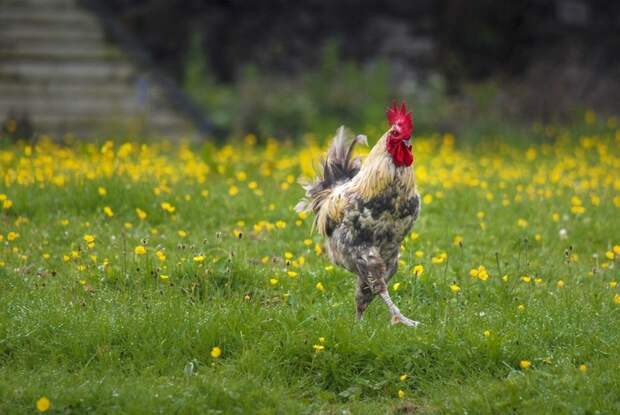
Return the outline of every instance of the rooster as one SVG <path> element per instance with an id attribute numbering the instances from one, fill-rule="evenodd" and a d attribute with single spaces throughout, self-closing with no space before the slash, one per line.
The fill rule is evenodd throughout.
<path id="1" fill-rule="evenodd" d="M 418 217 L 420 209 L 420 197 L 416 190 L 411 139 L 414 126 L 412 116 L 403 101 L 401 106 L 394 104 L 386 112 L 390 128 L 372 149 L 364 162 L 351 156 L 356 144 L 366 144 L 366 137 L 362 135 L 349 139 L 343 126 L 339 128 L 322 165 L 323 174 L 311 183 L 302 183 L 307 195 L 296 206 L 296 211 L 312 211 L 315 215 L 313 227 L 326 239 L 326 250 L 332 262 L 357 275 L 356 312 L 358 321 L 377 294 L 389 308 L 392 324 L 401 323 L 415 328 L 419 323 L 404 316 L 393 302 L 388 291 L 388 282 L 397 270 L 401 243 L 411 230 Z"/>

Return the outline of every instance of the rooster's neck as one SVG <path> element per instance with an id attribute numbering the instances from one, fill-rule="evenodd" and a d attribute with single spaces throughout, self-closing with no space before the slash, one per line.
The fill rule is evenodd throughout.
<path id="1" fill-rule="evenodd" d="M 367 200 L 374 197 L 384 191 L 390 186 L 401 186 L 404 193 L 414 193 L 416 189 L 414 172 L 412 166 L 396 166 L 386 147 L 387 133 L 385 133 L 372 149 L 363 164 L 360 171 L 354 178 L 351 184 L 354 190 L 363 196 Z"/>

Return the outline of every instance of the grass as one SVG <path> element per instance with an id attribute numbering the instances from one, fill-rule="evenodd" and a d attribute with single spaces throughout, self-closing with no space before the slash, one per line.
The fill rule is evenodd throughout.
<path id="1" fill-rule="evenodd" d="M 581 130 L 557 129 L 546 144 L 455 146 L 452 136 L 417 137 L 414 146 L 417 176 L 424 203 L 419 223 L 403 245 L 401 266 L 389 289 L 403 313 L 424 323 L 417 329 L 389 325 L 388 309 L 376 300 L 361 323 L 354 320 L 354 277 L 330 265 L 307 219 L 292 210 L 302 191 L 294 182 L 299 175 L 307 175 L 323 149 L 311 142 L 299 148 L 273 142 L 258 147 L 250 136 L 221 148 L 161 144 L 83 144 L 64 147 L 41 141 L 36 147 L 4 143 L 0 148 L 0 205 L 4 205 L 0 222 L 0 413 L 32 413 L 39 398 L 48 397 L 51 413 L 613 413 L 620 411 L 620 291 L 616 285 L 620 255 L 620 134 L 612 128 L 589 125 Z"/>

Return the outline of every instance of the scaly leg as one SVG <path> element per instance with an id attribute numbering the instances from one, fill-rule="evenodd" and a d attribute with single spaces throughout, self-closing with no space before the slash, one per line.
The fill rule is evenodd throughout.
<path id="1" fill-rule="evenodd" d="M 393 302 L 386 288 L 385 290 L 378 293 L 387 306 L 389 310 L 392 317 L 390 322 L 394 325 L 400 323 L 410 327 L 415 327 L 420 324 L 418 321 L 412 320 L 404 316 Z"/>

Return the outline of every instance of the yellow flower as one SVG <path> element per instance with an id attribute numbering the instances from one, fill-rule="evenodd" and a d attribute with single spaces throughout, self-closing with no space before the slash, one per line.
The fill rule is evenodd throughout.
<path id="1" fill-rule="evenodd" d="M 107 191 L 105 187 L 99 187 L 98 190 L 99 195 L 101 196 L 105 196 L 107 195 Z"/>
<path id="2" fill-rule="evenodd" d="M 399 379 L 402 383 L 403 382 L 408 378 L 408 375 L 406 374 L 401 374 L 403 375 L 400 375 Z"/>
<path id="3" fill-rule="evenodd" d="M 315 286 L 316 289 L 322 292 L 326 291 L 325 290 L 324 286 L 323 286 L 322 282 L 317 282 L 317 284 Z"/>
<path id="4" fill-rule="evenodd" d="M 485 330 L 483 333 L 484 337 L 490 337 L 491 333 L 491 331 L 489 330 Z"/>
<path id="5" fill-rule="evenodd" d="M 423 257 L 424 255 L 424 251 L 419 250 L 415 252 L 415 256 L 419 258 Z"/>
<path id="6" fill-rule="evenodd" d="M 174 206 L 167 202 L 162 202 L 161 204 L 161 208 L 165 211 L 169 213 L 174 213 L 176 209 Z"/>
<path id="7" fill-rule="evenodd" d="M 222 353 L 222 351 L 220 347 L 216 346 L 214 346 L 211 351 L 210 353 L 211 357 L 215 358 L 216 359 L 220 357 Z"/>
<path id="8" fill-rule="evenodd" d="M 614 245 L 614 246 L 612 250 L 616 255 L 620 255 L 620 245 Z"/>
<path id="9" fill-rule="evenodd" d="M 273 286 L 277 285 L 279 281 L 277 278 L 270 278 L 269 283 Z"/>
<path id="10" fill-rule="evenodd" d="M 206 257 L 202 255 L 198 255 L 193 257 L 193 261 L 197 263 L 201 263 L 204 262 L 205 258 Z"/>
<path id="11" fill-rule="evenodd" d="M 460 286 L 459 286 L 456 284 L 451 284 L 450 286 L 450 290 L 455 294 L 459 293 L 461 290 Z"/>
<path id="12" fill-rule="evenodd" d="M 418 277 L 422 275 L 424 271 L 424 267 L 422 264 L 418 264 L 413 267 L 413 272 L 416 277 Z"/>
<path id="13" fill-rule="evenodd" d="M 325 347 L 324 346 L 319 344 L 315 344 L 314 346 L 313 344 L 313 349 L 314 349 L 316 353 L 318 353 L 322 351 L 324 351 Z"/>
<path id="14" fill-rule="evenodd" d="M 399 399 L 404 399 L 405 395 L 405 392 L 401 389 L 398 390 L 398 395 Z"/>
<path id="15" fill-rule="evenodd" d="M 618 294 L 616 294 L 613 299 L 614 303 L 620 305 L 620 295 Z"/>
<path id="16" fill-rule="evenodd" d="M 419 234 L 415 232 L 412 232 L 410 235 L 410 239 L 413 241 L 417 240 L 419 238 Z"/>
<path id="17" fill-rule="evenodd" d="M 528 226 L 528 222 L 524 219 L 520 218 L 517 221 L 517 226 L 521 227 L 522 228 L 526 228 Z"/>
<path id="18" fill-rule="evenodd" d="M 572 206 L 571 209 L 571 213 L 575 214 L 576 215 L 580 215 L 584 213 L 586 209 L 582 206 Z"/>
<path id="19" fill-rule="evenodd" d="M 434 264 L 440 264 L 446 261 L 448 257 L 447 253 L 446 252 L 442 252 L 437 255 L 433 257 L 432 256 L 431 262 Z"/>
<path id="20" fill-rule="evenodd" d="M 563 280 L 559 280 L 556 285 L 557 285 L 557 288 L 564 288 L 565 286 L 565 284 Z"/>
<path id="21" fill-rule="evenodd" d="M 114 215 L 113 211 L 112 211 L 111 207 L 107 206 L 103 208 L 103 210 L 104 214 L 109 217 L 113 217 Z"/>
<path id="22" fill-rule="evenodd" d="M 135 208 L 137 209 L 135 210 L 137 215 L 140 220 L 145 220 L 147 216 L 146 212 L 139 208 Z"/>
<path id="23" fill-rule="evenodd" d="M 294 271 L 287 271 L 287 275 L 292 278 L 297 277 L 298 273 Z"/>
<path id="24" fill-rule="evenodd" d="M 616 281 L 612 281 L 609 283 L 609 287 L 612 288 L 612 289 L 617 287 L 617 283 Z"/>
<path id="25" fill-rule="evenodd" d="M 294 255 L 290 252 L 285 252 L 284 257 L 287 259 L 292 259 Z"/>
<path id="26" fill-rule="evenodd" d="M 177 232 L 179 237 L 184 238 L 187 236 L 187 232 L 183 230 L 180 230 Z"/>
<path id="27" fill-rule="evenodd" d="M 431 204 L 433 200 L 433 196 L 430 194 L 426 194 L 423 198 L 423 203 L 429 205 L 427 204 Z"/>
<path id="28" fill-rule="evenodd" d="M 164 252 L 160 250 L 158 250 L 155 255 L 156 255 L 159 260 L 163 262 L 164 261 L 166 260 L 166 256 Z"/>
<path id="29" fill-rule="evenodd" d="M 303 242 L 305 246 L 309 246 L 312 245 L 313 241 L 310 239 L 305 239 Z"/>
<path id="30" fill-rule="evenodd" d="M 88 234 L 86 235 L 84 235 L 83 240 L 88 243 L 91 243 L 95 241 L 95 236 Z"/>
<path id="31" fill-rule="evenodd" d="M 584 374 L 587 373 L 588 369 L 588 366 L 585 364 L 581 364 L 579 367 L 579 371 Z"/>
<path id="32" fill-rule="evenodd" d="M 530 276 L 525 275 L 521 277 L 521 280 L 525 283 L 530 283 L 532 279 Z"/>
<path id="33" fill-rule="evenodd" d="M 284 229 L 286 226 L 286 222 L 282 221 L 283 220 L 278 220 L 277 222 L 276 220 L 275 226 L 280 229 Z"/>
<path id="34" fill-rule="evenodd" d="M 45 396 L 41 396 L 36 402 L 36 409 L 40 412 L 44 412 L 48 411 L 51 405 L 51 404 L 50 400 Z"/>
<path id="35" fill-rule="evenodd" d="M 398 291 L 400 287 L 401 283 L 400 285 L 400 282 L 396 282 L 398 283 L 394 283 L 392 289 L 393 287 L 393 291 Z"/>
<path id="36" fill-rule="evenodd" d="M 235 196 L 239 193 L 239 190 L 237 186 L 233 185 L 229 187 L 228 192 L 229 195 L 234 197 Z"/>
<path id="37" fill-rule="evenodd" d="M 531 366 L 531 362 L 528 360 L 521 360 L 519 363 L 520 368 L 525 370 L 530 368 Z"/>
<path id="38" fill-rule="evenodd" d="M 502 278 L 501 278 L 503 282 L 508 282 L 509 278 L 510 277 L 506 274 L 507 275 L 502 276 Z"/>
<path id="39" fill-rule="evenodd" d="M 164 281 L 164 282 L 169 280 L 169 276 L 164 274 L 161 274 L 160 277 L 161 280 Z"/>
<path id="40" fill-rule="evenodd" d="M 477 278 L 481 280 L 481 281 L 485 281 L 487 280 L 489 276 L 487 271 L 484 265 L 481 265 L 477 268 L 473 268 L 475 269 L 470 270 L 470 276 L 472 276 L 472 278 Z"/>
<path id="41" fill-rule="evenodd" d="M 317 243 L 314 248 L 316 255 L 319 256 L 322 254 L 322 250 L 321 245 Z"/>
<path id="42" fill-rule="evenodd" d="M 146 254 L 146 247 L 143 246 L 143 245 L 139 245 L 134 248 L 134 253 L 137 255 L 142 255 Z"/>
<path id="43" fill-rule="evenodd" d="M 519 312 L 521 312 L 525 310 L 525 306 L 523 304 L 519 304 L 517 308 Z"/>
<path id="44" fill-rule="evenodd" d="M 462 244 L 463 242 L 463 237 L 459 235 L 455 235 L 453 239 L 453 245 L 458 246 Z"/>
<path id="45" fill-rule="evenodd" d="M 11 208 L 13 206 L 13 202 L 11 200 L 7 199 L 2 202 L 2 205 L 3 209 L 7 210 Z"/>

